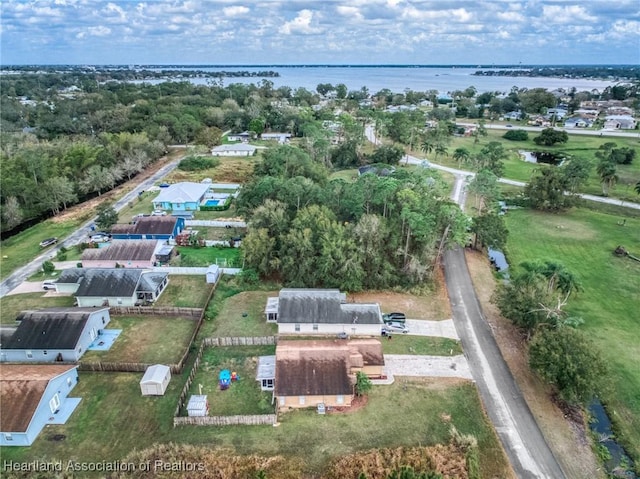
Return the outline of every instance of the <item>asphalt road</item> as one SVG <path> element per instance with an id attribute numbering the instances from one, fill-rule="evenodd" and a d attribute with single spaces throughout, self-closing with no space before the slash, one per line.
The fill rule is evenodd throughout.
<path id="1" fill-rule="evenodd" d="M 43 253 L 26 265 L 18 269 L 7 278 L 0 283 L 0 297 L 4 296 L 41 268 L 42 263 L 46 260 L 54 260 L 59 249 L 62 246 L 69 248 L 83 241 L 91 231 L 91 226 L 95 221 L 95 217 L 82 225 L 73 233 L 53 248 L 49 248 Z M 178 158 L 165 165 L 151 176 L 140 183 L 131 191 L 113 205 L 117 212 L 119 211 L 131 201 L 136 199 L 139 192 L 146 190 L 176 167 L 181 158 Z"/>

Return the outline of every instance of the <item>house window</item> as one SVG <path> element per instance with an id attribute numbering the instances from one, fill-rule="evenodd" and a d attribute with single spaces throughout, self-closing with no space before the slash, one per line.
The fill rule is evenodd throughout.
<path id="1" fill-rule="evenodd" d="M 286 398 L 283 396 L 282 395 L 279 399 L 280 406 L 285 406 L 286 402 Z"/>
<path id="2" fill-rule="evenodd" d="M 313 325 L 313 331 L 318 331 L 318 325 L 319 324 L 315 323 Z"/>
<path id="3" fill-rule="evenodd" d="M 67 381 L 67 386 L 70 387 L 72 386 L 72 380 L 71 378 L 67 378 L 66 383 Z"/>
<path id="4" fill-rule="evenodd" d="M 56 413 L 58 410 L 60 406 L 60 402 L 59 395 L 56 393 L 49 402 L 50 409 L 52 413 Z"/>
<path id="5" fill-rule="evenodd" d="M 45 351 L 47 350 L 43 351 L 43 355 L 47 355 L 47 351 Z"/>
<path id="6" fill-rule="evenodd" d="M 304 405 L 306 400 L 305 396 L 299 396 L 299 405 Z"/>
<path id="7" fill-rule="evenodd" d="M 117 299 L 117 304 L 120 305 L 122 304 L 122 299 L 120 298 Z"/>
<path id="8" fill-rule="evenodd" d="M 13 441 L 13 438 L 11 433 L 5 433 L 4 436 L 5 440 L 8 441 Z"/>
<path id="9" fill-rule="evenodd" d="M 295 324 L 295 330 L 296 332 L 300 332 L 300 324 Z"/>
<path id="10" fill-rule="evenodd" d="M 272 379 L 263 379 L 262 382 L 262 387 L 265 389 L 273 389 L 274 387 L 274 380 Z"/>
<path id="11" fill-rule="evenodd" d="M 102 319 L 102 323 L 104 326 L 105 322 L 105 318 L 103 315 Z"/>
<path id="12" fill-rule="evenodd" d="M 339 404 L 344 404 L 344 396 L 342 395 L 338 395 L 336 398 L 336 403 Z"/>
<path id="13" fill-rule="evenodd" d="M 24 353 L 26 353 L 26 357 L 29 359 L 33 358 L 33 355 L 31 350 L 28 350 Z"/>

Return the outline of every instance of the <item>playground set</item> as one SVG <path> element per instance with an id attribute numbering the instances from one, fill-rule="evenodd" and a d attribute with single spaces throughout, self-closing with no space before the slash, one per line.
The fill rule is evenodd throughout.
<path id="1" fill-rule="evenodd" d="M 231 372 L 227 369 L 223 369 L 219 374 L 219 384 L 220 390 L 225 390 L 229 388 L 232 382 L 238 381 L 240 378 L 238 374 L 235 371 Z"/>

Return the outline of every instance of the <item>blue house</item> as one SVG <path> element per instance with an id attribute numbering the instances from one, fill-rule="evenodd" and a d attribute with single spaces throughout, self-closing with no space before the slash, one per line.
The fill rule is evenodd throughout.
<path id="1" fill-rule="evenodd" d="M 162 189 L 160 193 L 153 201 L 153 205 L 154 209 L 178 211 L 191 211 L 198 210 L 200 205 L 203 201 L 210 187 L 210 184 L 202 183 L 183 182 L 174 184 Z"/>
<path id="2" fill-rule="evenodd" d="M 0 446 L 30 446 L 47 424 L 65 424 L 82 399 L 67 397 L 78 381 L 77 366 L 69 365 L 3 365 L 0 380 L 0 409 L 2 413 L 0 417 Z"/>
<path id="3" fill-rule="evenodd" d="M 185 227 L 185 218 L 174 216 L 146 216 L 136 218 L 134 224 L 117 224 L 112 227 L 111 232 L 111 240 L 142 239 L 174 241 L 177 236 Z"/>
<path id="4" fill-rule="evenodd" d="M 77 362 L 100 332 L 110 321 L 109 307 L 97 308 L 90 307 L 78 308 L 69 307 L 67 308 L 51 308 L 33 311 L 23 311 L 18 315 L 17 320 L 20 324 L 9 338 L 3 342 L 0 352 L 0 362 Z"/>

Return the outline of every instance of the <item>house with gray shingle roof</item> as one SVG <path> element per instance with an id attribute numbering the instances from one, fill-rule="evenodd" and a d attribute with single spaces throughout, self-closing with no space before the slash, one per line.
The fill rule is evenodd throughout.
<path id="1" fill-rule="evenodd" d="M 239 144 L 225 144 L 214 147 L 211 151 L 212 156 L 250 156 L 254 155 L 257 149 L 255 146 L 244 143 Z"/>
<path id="2" fill-rule="evenodd" d="M 0 417 L 0 446 L 30 446 L 46 425 L 65 424 L 80 402 L 80 398 L 67 397 L 78 381 L 77 365 L 6 365 L 2 365 L 2 374 L 0 378 L 0 409 L 2 413 Z"/>
<path id="3" fill-rule="evenodd" d="M 19 324 L 15 331 L 1 346 L 0 362 L 60 362 L 65 361 L 74 362 L 78 361 L 100 332 L 110 321 L 109 308 L 49 308 L 40 310 L 22 311 L 18 316 L 16 320 Z"/>
<path id="4" fill-rule="evenodd" d="M 127 268 L 152 268 L 156 260 L 155 255 L 156 251 L 163 246 L 162 242 L 154 240 L 121 240 L 119 241 L 113 241 L 106 246 L 99 248 L 88 248 L 83 251 L 81 259 L 83 267 L 88 268 L 116 268 L 116 266 Z"/>
<path id="5" fill-rule="evenodd" d="M 205 183 L 182 182 L 173 184 L 166 188 L 162 188 L 160 193 L 153 201 L 154 209 L 178 211 L 193 211 L 198 210 L 200 205 L 204 199 L 206 194 L 209 190 L 210 185 Z"/>
<path id="6" fill-rule="evenodd" d="M 351 303 L 347 302 L 345 294 L 336 289 L 307 289 L 285 288 L 280 291 L 277 298 L 268 298 L 265 313 L 268 322 L 277 322 L 279 334 L 299 334 L 306 335 L 313 334 L 330 335 L 341 334 L 365 336 L 380 336 L 383 323 L 381 311 L 378 304 Z"/>
<path id="7" fill-rule="evenodd" d="M 155 302 L 168 284 L 168 273 L 149 271 L 138 269 L 112 268 L 77 268 L 64 270 L 55 284 L 57 292 L 74 294 L 79 307 L 115 306 L 133 306 Z"/>

